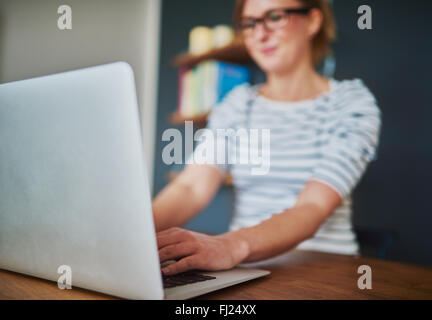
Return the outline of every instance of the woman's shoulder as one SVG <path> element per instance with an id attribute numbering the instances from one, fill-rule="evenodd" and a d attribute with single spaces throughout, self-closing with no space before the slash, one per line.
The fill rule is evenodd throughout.
<path id="1" fill-rule="evenodd" d="M 239 102 L 247 100 L 250 94 L 253 90 L 254 86 L 249 83 L 245 83 L 241 84 L 234 87 L 227 93 L 222 101 L 233 100 L 231 101 Z"/>
<path id="2" fill-rule="evenodd" d="M 248 83 L 244 83 L 234 87 L 229 91 L 225 95 L 220 102 L 216 104 L 216 105 L 213 109 L 217 110 L 221 110 L 240 111 L 245 108 L 245 106 L 250 96 L 253 89 L 252 85 Z"/>
<path id="3" fill-rule="evenodd" d="M 236 86 L 226 93 L 222 100 L 213 107 L 210 114 L 209 118 L 208 127 L 216 127 L 220 128 L 225 127 L 233 127 L 236 122 L 240 121 L 243 115 L 251 87 L 250 83 L 245 83 Z"/>
<path id="4" fill-rule="evenodd" d="M 374 108 L 378 108 L 376 98 L 374 94 L 361 78 L 355 78 L 351 79 L 340 80 L 332 79 L 335 87 L 333 91 L 333 96 L 340 107 L 360 106 L 360 105 L 369 107 Z"/>
<path id="5" fill-rule="evenodd" d="M 355 79 L 348 79 L 340 80 L 332 79 L 332 80 L 335 84 L 335 88 L 334 93 L 337 95 L 366 96 L 370 96 L 374 97 L 374 94 L 372 92 L 362 79 L 358 78 L 353 78 Z"/>

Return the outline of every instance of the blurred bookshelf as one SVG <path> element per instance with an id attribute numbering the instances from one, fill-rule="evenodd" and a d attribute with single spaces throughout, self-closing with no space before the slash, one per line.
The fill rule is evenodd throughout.
<path id="1" fill-rule="evenodd" d="M 190 32 L 189 47 L 189 52 L 180 54 L 174 57 L 171 62 L 172 66 L 178 69 L 178 104 L 175 111 L 168 115 L 167 120 L 171 125 L 180 126 L 184 125 L 186 121 L 192 121 L 195 129 L 206 127 L 208 117 L 213 109 L 234 86 L 250 81 L 251 73 L 248 66 L 252 61 L 243 43 L 234 37 L 227 41 L 221 46 L 213 46 L 209 43 L 212 31 L 208 28 L 199 27 Z M 172 181 L 180 174 L 181 168 L 167 172 L 166 180 Z M 231 175 L 227 174 L 224 182 L 224 186 L 233 186 L 233 180 Z"/>
<path id="2" fill-rule="evenodd" d="M 215 48 L 207 52 L 200 55 L 193 55 L 189 53 L 180 54 L 173 59 L 172 63 L 174 67 L 186 67 L 190 68 L 195 66 L 201 62 L 208 60 L 216 60 L 231 63 L 240 64 L 244 64 L 249 63 L 251 59 L 243 43 L 236 41 L 231 44 L 220 48 Z"/>
<path id="3" fill-rule="evenodd" d="M 237 41 L 220 48 L 214 48 L 205 53 L 199 55 L 195 55 L 188 53 L 180 54 L 172 59 L 172 65 L 177 68 L 179 68 L 179 73 L 183 71 L 195 68 L 201 64 L 209 61 L 220 62 L 232 65 L 232 67 L 239 66 L 243 66 L 251 62 L 251 59 L 244 45 Z M 190 115 L 186 115 L 181 112 L 177 106 L 177 110 L 170 114 L 168 118 L 168 122 L 173 125 L 183 125 L 185 121 L 193 121 L 197 127 L 205 127 L 207 123 L 207 118 L 211 111 L 212 110 L 205 110 L 196 114 Z"/>
<path id="4" fill-rule="evenodd" d="M 207 118 L 210 113 L 210 111 L 206 112 L 193 116 L 187 116 L 183 115 L 178 111 L 174 111 L 176 112 L 171 113 L 168 118 L 168 122 L 173 125 L 183 125 L 185 121 L 193 121 L 194 125 L 194 126 L 201 127 L 201 128 L 206 126 L 207 122 Z"/>

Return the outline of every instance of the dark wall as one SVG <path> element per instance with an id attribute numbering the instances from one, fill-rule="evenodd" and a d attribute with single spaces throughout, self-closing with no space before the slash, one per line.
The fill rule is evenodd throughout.
<path id="1" fill-rule="evenodd" d="M 202 25 L 212 27 L 221 23 L 230 24 L 232 20 L 232 14 L 234 6 L 234 0 L 220 0 L 216 1 L 202 0 L 163 0 L 162 9 L 161 48 L 159 83 L 157 130 L 154 188 L 155 194 L 161 190 L 167 183 L 166 176 L 169 170 L 181 169 L 177 166 L 168 166 L 163 163 L 161 155 L 163 148 L 167 143 L 161 141 L 162 134 L 165 129 L 172 127 L 167 121 L 167 117 L 177 108 L 177 70 L 171 66 L 171 61 L 174 56 L 187 50 L 190 29 L 198 25 Z M 226 232 L 231 212 L 232 197 L 230 188 L 222 188 L 208 209 L 186 226 L 189 228 L 214 233 Z M 178 129 L 183 129 L 179 125 Z"/>
<path id="2" fill-rule="evenodd" d="M 358 228 L 393 232 L 396 236 L 394 248 L 388 250 L 388 258 L 422 264 L 432 265 L 432 206 L 431 202 L 432 158 L 432 94 L 430 77 L 432 73 L 432 44 L 431 40 L 432 20 L 429 15 L 432 10 L 432 2 L 425 0 L 406 1 L 384 0 L 365 1 L 353 0 L 334 0 L 335 13 L 339 26 L 339 40 L 334 48 L 337 62 L 336 77 L 341 79 L 357 77 L 362 78 L 375 95 L 383 115 L 383 124 L 377 161 L 371 164 L 363 179 L 355 190 L 354 225 Z M 373 11 L 373 29 L 369 31 L 362 31 L 357 28 L 357 8 L 363 4 L 369 4 Z"/>
<path id="3" fill-rule="evenodd" d="M 383 124 L 377 162 L 372 163 L 354 193 L 354 224 L 356 229 L 379 234 L 392 234 L 395 242 L 389 248 L 385 257 L 389 259 L 427 265 L 432 265 L 432 238 L 430 230 L 432 226 L 432 206 L 430 201 L 432 170 L 430 166 L 432 162 L 432 131 L 430 123 L 432 119 L 430 79 L 432 50 L 429 32 L 432 28 L 432 21 L 429 17 L 432 10 L 432 2 L 425 0 L 402 1 L 398 0 L 333 0 L 339 29 L 339 39 L 334 47 L 337 64 L 335 77 L 339 79 L 362 78 L 376 96 L 383 115 Z M 197 25 L 213 26 L 222 23 L 230 23 L 234 0 L 182 0 L 163 0 L 158 113 L 155 179 L 155 195 L 166 185 L 165 175 L 174 168 L 161 163 L 161 152 L 166 143 L 161 141 L 162 132 L 170 126 L 165 119 L 177 106 L 177 71 L 170 66 L 171 59 L 177 54 L 187 49 L 188 33 L 191 28 Z M 186 226 L 193 229 L 216 233 L 225 231 L 231 214 L 232 195 L 230 188 L 222 188 L 215 200 L 202 215 Z M 373 30 L 362 31 L 357 28 L 357 8 L 364 4 L 371 5 L 373 12 Z"/>

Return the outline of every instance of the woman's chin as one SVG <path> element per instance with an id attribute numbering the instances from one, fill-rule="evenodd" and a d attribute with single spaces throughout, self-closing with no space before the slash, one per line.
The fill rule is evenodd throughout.
<path id="1" fill-rule="evenodd" d="M 275 62 L 269 61 L 268 60 L 263 63 L 259 64 L 260 68 L 266 73 L 279 73 L 284 71 L 282 70 L 286 70 L 289 69 L 289 64 L 288 66 L 285 60 L 283 63 L 280 61 L 273 61 Z"/>

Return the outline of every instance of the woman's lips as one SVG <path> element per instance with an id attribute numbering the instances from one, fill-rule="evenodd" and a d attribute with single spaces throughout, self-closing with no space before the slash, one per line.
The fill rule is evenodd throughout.
<path id="1" fill-rule="evenodd" d="M 263 48 L 261 49 L 261 53 L 265 55 L 270 55 L 274 53 L 277 48 L 277 46 L 272 46 L 274 47 L 269 47 Z"/>

